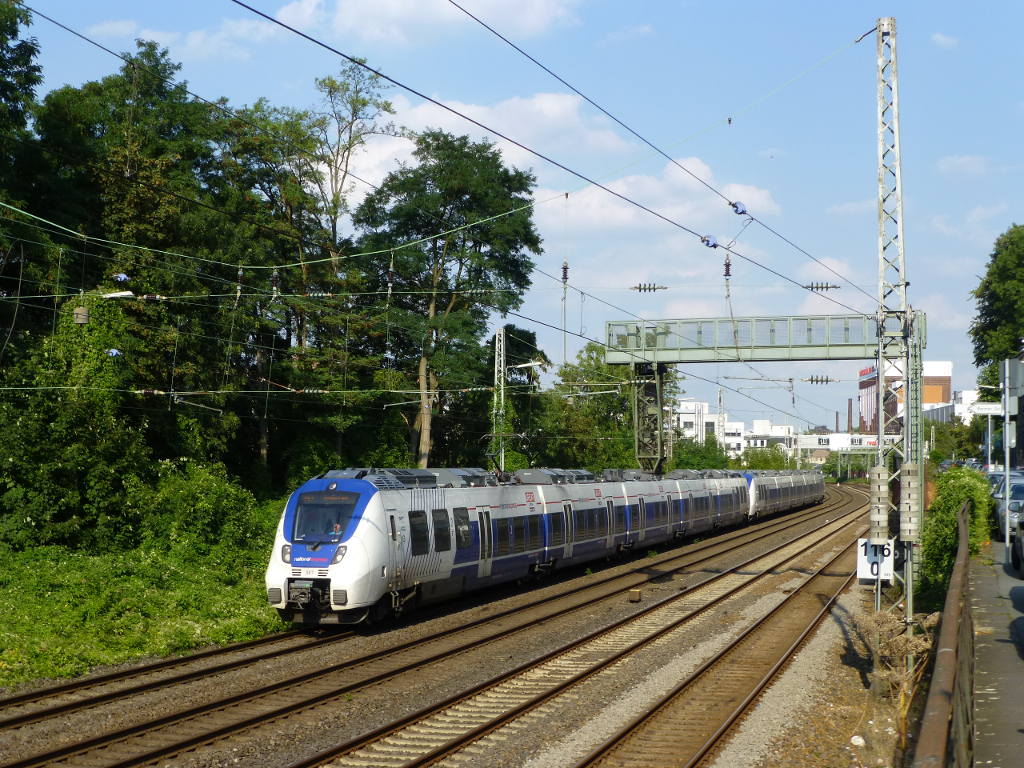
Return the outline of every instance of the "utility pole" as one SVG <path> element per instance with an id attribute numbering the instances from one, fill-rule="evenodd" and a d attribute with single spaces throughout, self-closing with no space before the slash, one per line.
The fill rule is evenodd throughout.
<path id="1" fill-rule="evenodd" d="M 562 363 L 564 367 L 567 363 L 566 326 L 566 314 L 567 286 L 569 271 L 569 267 L 568 262 L 564 260 L 562 266 L 562 297 L 561 302 L 562 318 Z"/>
<path id="2" fill-rule="evenodd" d="M 725 442 L 724 438 L 725 422 L 724 399 L 724 390 L 721 386 L 718 390 L 718 403 L 717 401 L 718 413 L 716 422 L 717 424 L 717 430 L 716 441 L 721 441 L 719 448 L 722 448 Z"/>
<path id="3" fill-rule="evenodd" d="M 917 485 L 918 471 L 913 432 L 918 426 L 912 387 L 919 386 L 920 375 L 911 366 L 911 346 L 915 339 L 912 314 L 907 302 L 907 284 L 904 249 L 895 18 L 878 18 L 877 29 L 878 202 L 878 259 L 877 444 L 877 462 L 872 471 L 870 543 L 884 545 L 890 537 L 890 517 L 897 516 L 894 493 L 901 476 L 904 480 L 900 534 L 906 549 L 906 606 L 908 620 L 912 615 L 912 547 L 917 538 L 918 519 L 908 495 Z M 903 429 L 896 430 L 898 418 L 896 404 L 888 411 L 886 376 L 891 369 L 902 373 L 904 390 Z M 876 580 L 875 609 L 881 609 L 881 581 Z"/>
<path id="4" fill-rule="evenodd" d="M 497 465 L 500 471 L 504 473 L 505 465 L 504 440 L 505 426 L 505 390 L 506 360 L 504 326 L 500 326 L 495 333 L 494 366 L 494 398 L 492 412 L 492 443 L 493 449 L 497 455 Z"/>

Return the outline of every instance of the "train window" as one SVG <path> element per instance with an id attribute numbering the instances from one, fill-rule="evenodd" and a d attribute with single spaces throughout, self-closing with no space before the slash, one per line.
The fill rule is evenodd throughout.
<path id="1" fill-rule="evenodd" d="M 425 554 L 429 551 L 429 536 L 427 519 L 425 511 L 421 510 L 409 511 L 411 539 L 411 554 L 414 556 Z"/>
<path id="2" fill-rule="evenodd" d="M 563 513 L 560 512 L 549 516 L 549 527 L 550 537 L 549 546 L 558 546 L 564 544 L 565 540 L 564 522 Z"/>
<path id="3" fill-rule="evenodd" d="M 521 552 L 525 551 L 527 547 L 528 527 L 528 522 L 526 517 L 519 517 L 514 520 L 515 531 L 514 540 L 514 547 L 513 551 L 517 552 Z"/>
<path id="4" fill-rule="evenodd" d="M 542 515 L 532 515 L 528 517 L 529 532 L 528 549 L 538 549 L 542 546 L 541 527 Z"/>
<path id="5" fill-rule="evenodd" d="M 456 549 L 461 550 L 468 548 L 472 544 L 471 531 L 469 521 L 469 516 L 467 508 L 456 507 L 453 509 Z"/>
<path id="6" fill-rule="evenodd" d="M 648 526 L 647 517 L 646 503 L 643 498 L 639 498 L 639 513 L 640 527 L 643 528 Z"/>
<path id="7" fill-rule="evenodd" d="M 598 507 L 600 508 L 595 509 L 595 514 L 597 518 L 597 536 L 604 537 L 608 535 L 608 517 L 606 508 Z"/>
<path id="8" fill-rule="evenodd" d="M 448 512 L 446 509 L 435 509 L 431 511 L 434 531 L 435 552 L 445 552 L 451 550 L 451 536 Z"/>
<path id="9" fill-rule="evenodd" d="M 397 533 L 395 519 L 396 518 L 392 515 L 389 516 L 390 524 L 390 533 L 392 541 L 397 541 Z"/>
<path id="10" fill-rule="evenodd" d="M 306 540 L 315 541 L 340 540 L 342 534 L 349 526 L 355 514 L 355 508 L 360 498 L 360 493 L 336 491 L 324 491 L 322 492 L 309 492 L 300 494 L 296 506 L 293 533 L 293 538 L 297 541 Z"/>
<path id="11" fill-rule="evenodd" d="M 616 506 L 614 509 L 615 533 L 625 533 L 626 529 L 626 510 L 625 506 Z"/>
<path id="12" fill-rule="evenodd" d="M 495 521 L 494 551 L 496 556 L 502 556 L 508 554 L 511 550 L 511 534 L 509 521 L 506 518 Z"/>

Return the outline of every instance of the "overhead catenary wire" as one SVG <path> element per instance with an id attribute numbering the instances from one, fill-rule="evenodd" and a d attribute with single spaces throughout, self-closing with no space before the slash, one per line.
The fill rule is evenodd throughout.
<path id="1" fill-rule="evenodd" d="M 138 66 L 136 62 L 120 54 L 114 52 L 102 45 L 94 41 L 78 32 L 43 14 L 38 14 L 43 18 L 84 40 L 117 57 L 135 66 Z M 237 119 L 241 119 L 255 129 L 262 131 L 261 127 L 255 125 L 250 122 L 247 122 L 236 113 L 216 102 L 212 102 L 192 92 L 185 89 L 189 94 L 205 103 L 222 111 L 226 114 L 232 115 Z M 328 261 L 337 261 L 337 255 L 333 255 L 329 257 L 321 260 L 308 260 L 290 265 L 276 265 L 279 266 L 307 266 L 314 263 L 318 263 Z M 196 201 L 191 198 L 181 196 L 176 193 L 170 193 L 187 200 L 190 200 L 195 203 L 209 208 L 225 215 L 233 216 L 235 214 L 230 214 L 200 201 Z M 262 265 L 248 265 L 249 268 L 256 269 L 270 269 L 275 268 L 274 266 Z M 789 279 L 779 273 L 769 269 L 771 271 L 778 276 L 798 286 L 797 282 Z M 745 256 L 737 253 L 739 257 L 763 267 L 763 266 Z M 287 237 L 291 237 L 290 233 L 284 233 L 274 229 L 274 233 L 278 235 L 282 235 Z M 345 256 L 349 258 L 362 255 L 377 255 L 372 253 L 365 254 L 351 254 Z M 152 73 L 159 78 L 166 80 L 170 80 L 160 73 Z M 353 175 L 354 178 L 374 187 L 371 183 L 361 179 L 357 176 Z M 20 3 L 25 7 L 35 13 L 39 13 L 26 4 Z M 353 62 L 361 66 L 366 66 L 364 63 L 358 60 L 353 60 Z M 313 244 L 319 247 L 328 247 L 321 243 L 322 244 Z M 381 75 L 371 68 L 365 67 L 376 74 Z M 847 306 L 833 300 L 833 302 L 845 307 Z M 155 191 L 162 192 L 166 190 L 159 189 Z M 799 287 L 807 289 L 806 286 L 800 285 Z M 272 132 L 267 132 L 271 135 L 276 135 Z M 523 206 L 523 208 L 529 207 L 528 204 L 527 206 Z M 345 56 L 344 55 L 339 52 L 339 55 Z M 482 222 L 474 222 L 477 224 Z M 406 247 L 411 244 L 406 244 Z M 558 199 L 556 197 L 551 199 Z M 174 82 L 172 79 L 170 82 Z M 201 258 L 200 256 L 195 258 Z"/>
<path id="2" fill-rule="evenodd" d="M 723 200 L 737 212 L 741 212 L 737 207 L 739 201 L 733 200 L 705 179 L 695 173 L 581 91 L 477 16 L 473 14 L 453 0 L 447 1 L 575 93 L 636 138 L 700 184 Z M 765 223 L 758 217 L 744 210 L 744 213 L 767 230 L 853 287 L 865 294 L 870 299 L 876 299 L 853 282 Z M 870 32 L 855 39 L 851 44 L 842 46 L 842 50 L 857 44 Z"/>
<path id="3" fill-rule="evenodd" d="M 249 265 L 250 268 L 254 268 L 266 269 L 271 268 L 273 267 L 261 265 Z M 692 234 L 696 235 L 698 234 L 694 231 L 682 225 L 676 225 L 679 226 Z M 170 252 L 163 252 L 169 255 L 173 255 L 182 256 L 185 258 L 191 258 L 191 257 L 183 255 L 184 254 L 173 254 Z M 217 263 L 233 267 L 236 265 L 225 262 L 214 262 L 212 263 Z M 785 276 L 779 274 L 780 273 L 774 273 L 785 279 Z M 586 179 L 586 177 L 580 177 L 582 178 L 590 183 L 594 183 Z M 119 244 L 126 247 L 133 247 L 126 244 Z M 297 266 L 298 264 L 294 265 L 277 265 L 280 266 Z M 737 254 L 742 258 L 747 258 L 744 256 L 741 255 L 743 254 Z M 76 235 L 80 238 L 81 236 L 77 234 L 79 233 L 73 233 Z M 507 140 L 510 140 L 503 136 L 501 137 Z M 143 249 L 146 250 L 153 251 L 153 249 Z M 308 261 L 304 263 L 308 264 L 312 262 Z M 583 338 L 582 334 L 576 334 L 574 335 L 579 335 Z M 528 206 L 523 206 L 523 208 L 530 207 Z M 622 198 L 624 199 L 628 201 L 628 198 Z M 325 259 L 322 261 L 326 261 L 329 259 Z M 392 251 L 392 248 L 387 249 Z M 669 222 L 671 220 L 665 219 Z M 202 258 L 200 257 L 193 257 L 196 258 Z M 660 217 L 659 213 L 654 215 L 659 215 Z M 90 238 L 94 240 L 96 239 L 94 238 Z M 356 255 L 361 255 L 359 254 L 353 254 Z M 239 3 L 241 4 L 239 5 L 245 5 L 243 4 Z M 513 142 L 511 143 L 515 143 L 517 142 Z M 547 159 L 549 158 L 545 158 L 543 159 Z M 662 217 L 660 218 L 664 218 L 666 217 Z M 480 126 L 483 127 L 485 126 Z M 489 130 L 491 129 L 486 129 Z M 496 134 L 499 135 L 501 134 Z M 280 234 L 282 233 L 277 233 Z M 138 247 L 140 246 L 135 246 Z M 792 282 L 794 281 L 789 281 Z"/>
<path id="4" fill-rule="evenodd" d="M 386 74 L 363 61 L 340 50 L 240 0 L 229 0 L 235 4 L 268 21 L 330 52 L 392 84 L 462 119 L 597 188 L 695 237 L 711 247 L 722 247 L 709 238 L 686 225 L 639 202 L 584 174 L 433 97 Z M 754 259 L 734 250 L 729 250 L 733 255 L 769 272 L 801 289 L 806 290 L 801 283 Z M 853 308 L 831 297 L 825 298 L 855 314 L 862 314 Z"/>

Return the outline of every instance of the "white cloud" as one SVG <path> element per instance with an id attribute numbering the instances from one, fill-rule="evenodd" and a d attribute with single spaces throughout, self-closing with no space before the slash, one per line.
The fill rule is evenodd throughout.
<path id="1" fill-rule="evenodd" d="M 958 43 L 958 39 L 939 32 L 932 33 L 931 39 L 932 43 L 941 48 L 951 48 L 956 47 Z"/>
<path id="2" fill-rule="evenodd" d="M 979 175 L 986 173 L 989 169 L 989 163 L 986 157 L 978 155 L 950 155 L 939 158 L 937 165 L 940 172 L 946 174 Z"/>
<path id="3" fill-rule="evenodd" d="M 630 42 L 639 39 L 650 36 L 654 33 L 654 27 L 648 24 L 625 27 L 608 34 L 600 41 L 599 45 L 613 45 Z"/>
<path id="4" fill-rule="evenodd" d="M 516 97 L 490 105 L 470 104 L 454 101 L 444 101 L 446 105 L 555 159 L 565 162 L 568 155 L 590 152 L 614 155 L 623 153 L 632 146 L 612 129 L 606 118 L 585 113 L 582 99 L 574 94 L 539 93 L 528 97 Z M 392 100 L 396 111 L 394 122 L 416 131 L 428 128 L 440 128 L 458 134 L 468 133 L 477 138 L 496 139 L 457 115 L 427 101 L 413 106 L 405 96 L 399 94 Z M 532 167 L 539 173 L 550 172 L 552 167 L 532 154 L 514 145 L 497 140 L 506 162 L 520 168 Z"/>
<path id="5" fill-rule="evenodd" d="M 309 31 L 324 21 L 326 17 L 326 11 L 323 0 L 295 0 L 284 6 L 275 14 L 275 18 L 283 23 L 302 31 Z"/>
<path id="6" fill-rule="evenodd" d="M 428 40 L 447 29 L 476 23 L 452 4 L 438 0 L 337 0 L 332 16 L 331 26 L 334 33 L 345 38 L 359 37 L 363 40 L 385 42 L 392 44 L 409 44 L 421 40 Z M 502 0 L 478 0 L 470 10 L 475 16 L 511 37 L 528 37 L 540 35 L 554 27 L 576 23 L 575 9 L 583 0 L 522 0 L 512 3 Z"/>
<path id="7" fill-rule="evenodd" d="M 138 39 L 151 40 L 168 47 L 180 39 L 180 35 L 174 32 L 143 27 L 133 20 L 112 20 L 101 22 L 88 28 L 87 35 L 110 40 L 133 40 Z"/>
<path id="8" fill-rule="evenodd" d="M 826 213 L 836 215 L 857 215 L 862 213 L 876 211 L 878 203 L 876 199 L 867 199 L 859 201 L 852 201 L 831 205 L 826 209 Z"/>
<path id="9" fill-rule="evenodd" d="M 1000 203 L 988 206 L 977 206 L 968 211 L 965 217 L 965 221 L 971 225 L 975 225 L 983 223 L 1004 213 L 1008 210 L 1008 205 L 1004 203 Z"/>
<path id="10" fill-rule="evenodd" d="M 725 243 L 735 234 L 738 218 L 725 203 L 696 180 L 673 165 L 665 164 L 658 175 L 638 174 L 621 177 L 605 183 L 606 187 L 657 212 L 677 223 L 700 232 L 714 234 L 720 243 Z M 668 232 L 672 225 L 597 187 L 588 187 L 570 195 L 567 205 L 540 206 L 537 211 L 539 221 L 551 218 L 550 225 L 583 233 L 618 230 L 633 227 L 647 230 L 653 226 Z M 748 185 L 716 183 L 709 166 L 698 158 L 689 157 L 678 160 L 696 176 L 718 187 L 731 199 L 740 199 L 755 213 L 778 214 L 779 208 L 769 191 Z M 555 189 L 539 189 L 536 194 L 537 200 L 545 200 L 560 193 Z"/>
<path id="11" fill-rule="evenodd" d="M 733 201 L 742 202 L 751 214 L 760 218 L 766 215 L 778 215 L 782 210 L 769 191 L 748 185 L 730 183 L 721 188 L 724 195 Z"/>
<path id="12" fill-rule="evenodd" d="M 117 38 L 130 37 L 136 35 L 139 29 L 138 23 L 132 20 L 108 20 L 93 25 L 87 28 L 85 34 L 88 36 L 98 38 Z"/>
<path id="13" fill-rule="evenodd" d="M 951 299 L 947 293 L 934 293 L 921 296 L 915 296 L 914 305 L 927 314 L 929 329 L 946 329 L 966 332 L 974 317 L 973 308 L 965 291 L 961 300 Z"/>
<path id="14" fill-rule="evenodd" d="M 946 236 L 953 236 L 961 234 L 961 230 L 951 224 L 947 215 L 941 214 L 933 216 L 930 221 L 931 227 L 940 234 Z"/>
<path id="15" fill-rule="evenodd" d="M 253 19 L 225 19 L 214 29 L 193 30 L 185 35 L 178 50 L 184 58 L 218 58 L 238 60 L 249 60 L 252 56 L 252 46 L 266 41 L 279 33 L 279 28 L 269 22 Z"/>
<path id="16" fill-rule="evenodd" d="M 173 54 L 183 60 L 217 58 L 237 60 L 246 60 L 252 57 L 251 45 L 262 43 L 280 32 L 277 27 L 266 21 L 251 19 L 225 19 L 215 28 L 193 30 L 183 34 L 176 32 L 141 27 L 133 20 L 110 20 L 92 26 L 86 32 L 92 36 L 109 39 L 139 39 L 152 40 L 172 50 Z"/>

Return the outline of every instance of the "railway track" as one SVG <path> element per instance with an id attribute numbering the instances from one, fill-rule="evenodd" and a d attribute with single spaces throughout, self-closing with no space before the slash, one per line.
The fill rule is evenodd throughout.
<path id="1" fill-rule="evenodd" d="M 816 572 L 801 589 L 790 594 L 782 604 L 744 632 L 741 636 L 673 688 L 658 705 L 615 735 L 609 742 L 578 764 L 576 768 L 615 768 L 667 763 L 684 768 L 696 767 L 723 739 L 831 609 L 835 601 L 854 578 L 856 566 L 856 540 Z"/>
<path id="2" fill-rule="evenodd" d="M 821 558 L 823 549 L 840 541 L 841 545 L 864 530 L 863 515 L 856 513 L 819 529 L 810 543 L 794 543 L 744 564 L 743 568 L 724 573 L 690 593 L 662 600 L 639 615 L 595 632 L 522 667 L 356 739 L 296 763 L 288 768 L 400 766 L 408 768 L 439 763 L 454 765 L 478 765 L 486 746 L 456 759 L 469 745 L 487 737 L 502 738 L 499 734 L 519 719 L 546 717 L 540 709 L 554 705 L 578 685 L 627 661 L 631 656 L 687 628 L 714 607 L 721 608 L 763 580 L 783 580 L 776 569 L 795 559 L 797 568 Z M 640 766 L 677 764 L 679 752 L 639 752 L 644 757 L 627 764 Z M 815 595 L 814 575 L 783 601 L 785 606 L 809 589 Z M 729 690 L 720 694 L 728 700 Z M 712 689 L 711 698 L 720 695 Z M 768 616 L 778 615 L 776 608 Z"/>
<path id="3" fill-rule="evenodd" d="M 353 632 L 338 633 L 310 639 L 306 633 L 295 631 L 211 650 L 183 658 L 165 660 L 115 673 L 78 680 L 0 700 L 0 730 L 20 727 L 127 697 L 151 692 L 259 663 L 342 643 L 353 636 Z M 488 624 L 527 609 L 539 608 L 577 595 L 591 599 L 603 590 L 610 596 L 640 586 L 657 577 L 650 573 L 665 566 L 667 570 L 689 567 L 699 562 L 694 556 L 714 557 L 768 536 L 829 511 L 845 502 L 834 500 L 812 510 L 776 519 L 756 529 L 744 529 L 689 550 L 684 554 L 669 552 L 637 563 L 634 573 L 605 575 L 578 587 L 569 587 L 552 595 L 537 598 L 465 625 L 461 629 L 481 624 Z M 259 649 L 294 639 L 300 640 L 265 652 Z M 558 603 L 557 608 L 562 611 L 575 609 L 581 606 Z M 452 633 L 448 631 L 427 636 L 423 641 L 442 637 Z M 237 656 L 226 661 L 209 663 L 217 658 Z"/>
<path id="4" fill-rule="evenodd" d="M 59 747 L 5 764 L 8 768 L 61 764 L 118 765 L 123 766 L 144 764 L 244 730 L 345 695 L 416 668 L 442 660 L 449 661 L 452 655 L 522 630 L 598 600 L 607 599 L 652 578 L 662 578 L 669 569 L 684 570 L 707 564 L 731 550 L 777 533 L 781 527 L 802 517 L 791 515 L 754 532 L 747 528 L 728 542 L 716 542 L 684 555 L 670 554 L 644 561 L 641 566 L 650 573 L 610 577 L 597 584 L 545 599 L 517 613 L 505 612 L 465 627 L 428 636 L 425 643 L 409 643 L 300 675 L 268 686 L 203 704 L 188 710 Z M 838 503 L 850 503 L 848 496 Z M 813 517 L 805 514 L 805 522 Z"/>

